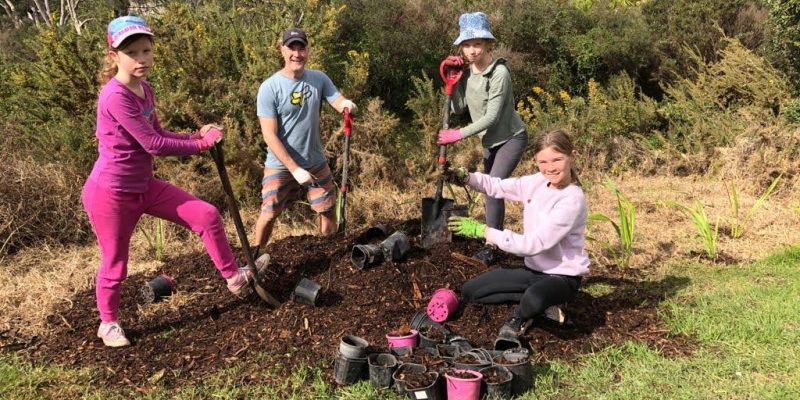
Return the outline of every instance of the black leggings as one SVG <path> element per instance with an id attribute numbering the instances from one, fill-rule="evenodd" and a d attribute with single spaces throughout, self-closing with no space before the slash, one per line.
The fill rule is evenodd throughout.
<path id="1" fill-rule="evenodd" d="M 541 313 L 550 306 L 562 304 L 572 299 L 580 286 L 581 276 L 553 275 L 531 270 L 532 269 L 524 268 L 498 268 L 482 274 L 466 282 L 462 288 L 462 297 L 464 301 L 477 303 L 492 304 L 510 302 L 518 302 L 519 306 L 515 312 L 517 316 L 524 320 L 532 318 Z"/>

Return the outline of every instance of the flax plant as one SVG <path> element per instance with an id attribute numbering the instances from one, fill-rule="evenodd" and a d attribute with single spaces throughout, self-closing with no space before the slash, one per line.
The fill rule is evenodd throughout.
<path id="1" fill-rule="evenodd" d="M 152 236 L 148 233 L 147 229 L 143 228 L 141 224 L 139 225 L 139 229 L 145 237 L 149 247 L 153 253 L 156 261 L 162 261 L 164 254 L 164 245 L 165 241 L 164 228 L 164 222 L 162 219 L 156 218 L 154 227 L 152 230 Z"/>
<path id="2" fill-rule="evenodd" d="M 617 261 L 619 265 L 624 268 L 628 267 L 630 262 L 630 258 L 632 254 L 635 231 L 635 207 L 628 197 L 621 193 L 617 188 L 615 184 L 610 178 L 606 178 L 604 185 L 615 195 L 617 202 L 617 211 L 619 224 L 604 214 L 598 213 L 591 214 L 588 218 L 591 221 L 598 221 L 611 223 L 617 234 L 619 241 Z"/>
<path id="3" fill-rule="evenodd" d="M 712 229 L 709 219 L 705 211 L 704 205 L 699 200 L 695 200 L 695 207 L 690 207 L 673 202 L 669 202 L 668 204 L 678 209 L 691 219 L 702 239 L 705 247 L 706 253 L 711 260 L 716 260 L 718 254 L 717 245 L 719 222 L 719 217 L 717 217 L 715 225 Z"/>
<path id="4" fill-rule="evenodd" d="M 781 173 L 773 180 L 768 188 L 762 193 L 751 207 L 742 216 L 739 198 L 739 195 L 734 182 L 727 189 L 729 202 L 731 207 L 731 214 L 729 218 L 730 236 L 733 238 L 739 238 L 743 235 L 744 231 L 749 224 L 753 216 L 765 203 L 777 185 L 782 175 Z"/>

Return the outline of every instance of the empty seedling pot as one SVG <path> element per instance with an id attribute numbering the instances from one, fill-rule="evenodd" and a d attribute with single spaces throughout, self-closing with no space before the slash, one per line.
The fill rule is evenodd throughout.
<path id="1" fill-rule="evenodd" d="M 426 327 L 430 327 L 431 326 L 443 329 L 448 336 L 452 333 L 441 324 L 430 319 L 426 311 L 419 311 L 413 316 L 410 324 L 411 328 L 419 331 L 420 330 Z"/>
<path id="2" fill-rule="evenodd" d="M 478 371 L 483 375 L 483 382 L 486 388 L 485 393 L 488 398 L 500 400 L 510 399 L 512 394 L 512 385 L 513 375 L 505 366 L 499 365 L 489 366 Z"/>
<path id="3" fill-rule="evenodd" d="M 478 400 L 480 394 L 482 374 L 478 371 L 470 370 L 453 369 L 445 372 L 447 397 L 450 400 Z"/>
<path id="4" fill-rule="evenodd" d="M 387 334 L 386 337 L 390 348 L 399 347 L 416 347 L 418 342 L 418 331 L 411 329 L 408 334 L 399 336 L 392 333 Z"/>
<path id="5" fill-rule="evenodd" d="M 392 376 L 398 364 L 396 357 L 391 354 L 385 353 L 376 353 L 368 355 L 368 359 L 369 379 L 372 386 L 376 388 L 389 388 L 392 384 Z"/>
<path id="6" fill-rule="evenodd" d="M 351 359 L 345 357 L 340 354 L 336 358 L 334 364 L 334 380 L 341 385 L 350 385 L 356 383 L 364 377 L 367 363 L 367 358 Z"/>
<path id="7" fill-rule="evenodd" d="M 452 345 L 457 347 L 463 351 L 468 351 L 472 349 L 472 346 L 466 338 L 460 335 L 453 335 L 448 337 L 447 344 Z"/>
<path id="8" fill-rule="evenodd" d="M 145 303 L 152 303 L 157 302 L 165 297 L 169 297 L 174 292 L 175 286 L 173 279 L 169 276 L 165 274 L 161 274 L 141 287 L 140 292 L 142 299 Z"/>
<path id="9" fill-rule="evenodd" d="M 460 348 L 458 346 L 446 344 L 439 344 L 435 347 L 439 353 L 439 355 L 443 360 L 448 361 L 452 361 L 455 356 L 457 356 Z"/>
<path id="10" fill-rule="evenodd" d="M 494 340 L 494 350 L 504 351 L 510 349 L 518 348 L 522 347 L 521 342 L 518 337 L 508 336 L 500 336 Z"/>
<path id="11" fill-rule="evenodd" d="M 476 371 L 489 366 L 492 364 L 491 357 L 485 349 L 473 349 L 465 352 L 460 352 L 457 356 L 453 358 L 453 366 L 457 369 Z"/>
<path id="12" fill-rule="evenodd" d="M 352 248 L 351 255 L 351 263 L 358 269 L 362 270 L 383 262 L 384 258 L 384 254 L 382 248 L 377 245 L 366 244 L 364 245 L 356 245 Z"/>
<path id="13" fill-rule="evenodd" d="M 427 306 L 427 314 L 432 321 L 440 323 L 445 321 L 457 311 L 459 306 L 459 301 L 455 292 L 445 287 L 435 290 Z"/>
<path id="14" fill-rule="evenodd" d="M 380 243 L 379 247 L 383 250 L 384 259 L 394 261 L 399 261 L 403 259 L 411 247 L 408 237 L 402 231 L 396 231 L 390 235 L 387 239 Z"/>
<path id="15" fill-rule="evenodd" d="M 387 225 L 383 224 L 378 224 L 374 226 L 369 228 L 356 238 L 355 241 L 358 244 L 363 244 L 367 243 L 373 239 L 380 238 L 386 238 L 389 234 L 390 229 Z"/>
<path id="16" fill-rule="evenodd" d="M 360 337 L 352 335 L 347 335 L 340 340 L 339 349 L 339 353 L 345 357 L 353 359 L 354 358 L 361 358 L 365 357 L 366 349 L 369 345 L 368 341 Z"/>
<path id="17" fill-rule="evenodd" d="M 296 287 L 294 291 L 294 302 L 304 304 L 315 306 L 318 299 L 319 292 L 322 287 L 315 282 L 306 278 L 303 278 Z"/>

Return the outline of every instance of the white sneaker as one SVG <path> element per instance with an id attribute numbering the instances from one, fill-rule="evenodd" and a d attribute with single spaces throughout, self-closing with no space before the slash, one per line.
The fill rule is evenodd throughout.
<path id="1" fill-rule="evenodd" d="M 126 336 L 124 331 L 121 327 L 118 322 L 113 322 L 109 323 L 101 323 L 98 329 L 97 336 L 102 339 L 104 344 L 109 347 L 120 347 L 129 346 L 130 343 Z"/>
<path id="2" fill-rule="evenodd" d="M 546 318 L 547 318 L 561 324 L 565 323 L 565 315 L 561 307 L 557 305 L 549 307 L 544 311 Z"/>

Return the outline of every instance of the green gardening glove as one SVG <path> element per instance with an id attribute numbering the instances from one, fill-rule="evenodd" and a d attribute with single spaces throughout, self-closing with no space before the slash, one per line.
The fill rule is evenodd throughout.
<path id="1" fill-rule="evenodd" d="M 477 221 L 475 218 L 454 216 L 449 218 L 448 222 L 448 226 L 452 233 L 463 236 L 474 238 L 483 239 L 486 227 L 486 225 Z"/>

